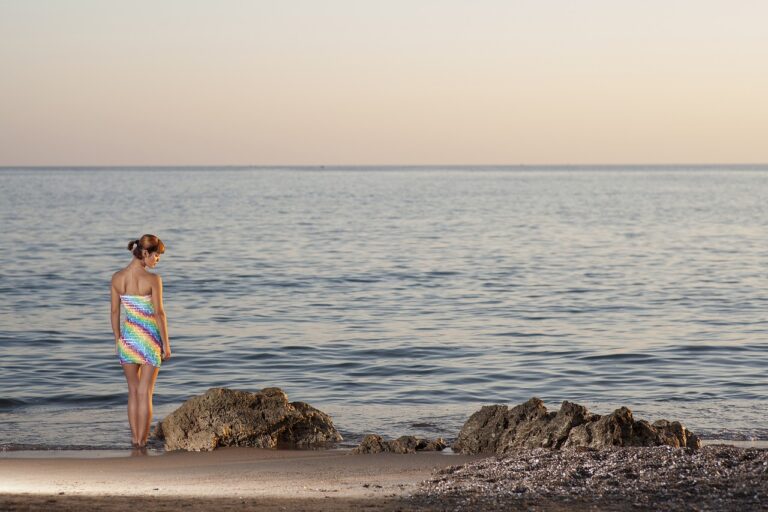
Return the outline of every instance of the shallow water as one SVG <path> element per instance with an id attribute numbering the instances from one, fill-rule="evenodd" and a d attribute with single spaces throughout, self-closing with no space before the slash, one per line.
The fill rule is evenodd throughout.
<path id="1" fill-rule="evenodd" d="M 189 397 L 216 385 L 251 390 L 274 385 L 330 414 L 350 445 L 369 432 L 454 437 L 467 417 L 484 403 L 516 404 L 538 395 L 551 410 L 570 399 L 602 414 L 626 404 L 639 419 L 678 419 L 705 438 L 768 440 L 765 417 L 768 406 L 768 332 L 766 284 L 768 168 L 592 168 L 414 168 L 260 169 L 232 168 L 122 169 L 0 169 L 0 446 L 123 448 L 128 442 L 125 381 L 114 354 L 109 315 L 109 276 L 130 261 L 127 242 L 145 232 L 158 233 L 168 248 L 156 271 L 162 274 L 173 356 L 161 369 L 155 392 L 155 419 L 161 418 Z"/>

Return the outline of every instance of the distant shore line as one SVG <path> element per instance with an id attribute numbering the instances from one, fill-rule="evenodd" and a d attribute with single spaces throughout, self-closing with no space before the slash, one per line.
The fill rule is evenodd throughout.
<path id="1" fill-rule="evenodd" d="M 129 165 L 0 165 L 0 171 L 7 170 L 143 170 L 149 169 L 172 170 L 207 170 L 218 169 L 241 170 L 408 170 L 470 170 L 474 169 L 489 170 L 652 170 L 724 170 L 728 169 L 768 171 L 768 163 L 679 163 L 611 164 L 602 164 L 405 164 L 304 164 L 296 165 L 282 164 L 278 165 L 252 164 L 170 165 L 166 164 L 156 165 L 149 164 Z"/>

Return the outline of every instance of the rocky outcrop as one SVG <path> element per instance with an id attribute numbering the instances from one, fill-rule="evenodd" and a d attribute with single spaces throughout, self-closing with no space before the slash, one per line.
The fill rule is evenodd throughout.
<path id="1" fill-rule="evenodd" d="M 688 447 L 696 449 L 701 446 L 700 439 L 678 422 L 660 420 L 651 424 L 644 420 L 634 420 L 630 409 L 623 407 L 608 415 L 603 416 L 591 413 L 583 406 L 564 400 L 558 412 L 548 412 L 542 401 L 535 397 L 509 410 L 506 405 L 484 406 L 466 421 L 452 447 L 453 451 L 466 454 L 485 453 L 505 454 L 521 448 L 548 448 L 553 449 L 584 448 L 603 448 L 617 446 L 649 446 L 668 445 L 676 447 Z"/>
<path id="2" fill-rule="evenodd" d="M 360 444 L 351 450 L 351 453 L 357 454 L 362 453 L 380 453 L 387 452 L 403 454 L 408 453 L 413 453 L 417 451 L 442 451 L 447 445 L 442 437 L 435 440 L 424 439 L 409 435 L 401 436 L 395 440 L 385 441 L 380 435 L 374 434 L 367 434 Z"/>
<path id="3" fill-rule="evenodd" d="M 700 439 L 678 422 L 670 422 L 666 420 L 659 420 L 651 424 L 645 420 L 634 420 L 631 410 L 624 406 L 610 414 L 590 422 L 576 426 L 570 433 L 562 448 L 583 447 L 600 449 L 615 446 L 652 446 L 669 445 L 675 447 L 688 447 L 696 449 L 701 447 Z"/>
<path id="4" fill-rule="evenodd" d="M 312 448 L 325 447 L 343 439 L 328 415 L 303 402 L 288 402 L 288 397 L 280 388 L 269 387 L 255 393 L 224 388 L 212 388 L 202 395 L 191 398 L 157 424 L 154 433 L 155 437 L 164 441 L 165 450 L 209 451 L 221 446 L 243 446 L 267 448 Z"/>

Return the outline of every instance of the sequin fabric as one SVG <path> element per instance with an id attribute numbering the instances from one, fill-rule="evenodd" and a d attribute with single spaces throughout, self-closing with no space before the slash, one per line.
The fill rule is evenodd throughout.
<path id="1" fill-rule="evenodd" d="M 120 330 L 121 334 L 118 343 L 118 357 L 121 364 L 133 363 L 138 364 L 147 364 L 157 367 L 161 367 L 162 347 L 161 338 L 158 325 L 154 315 L 154 309 L 151 299 L 152 295 L 119 295 L 125 314 Z"/>

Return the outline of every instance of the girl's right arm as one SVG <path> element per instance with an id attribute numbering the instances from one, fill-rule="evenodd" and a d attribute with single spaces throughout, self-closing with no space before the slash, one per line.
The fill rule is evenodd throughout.
<path id="1" fill-rule="evenodd" d="M 167 320 L 163 305 L 162 294 L 162 280 L 160 275 L 156 275 L 156 277 L 153 281 L 152 298 L 154 309 L 163 344 L 163 359 L 169 359 L 171 352 L 168 333 Z"/>

